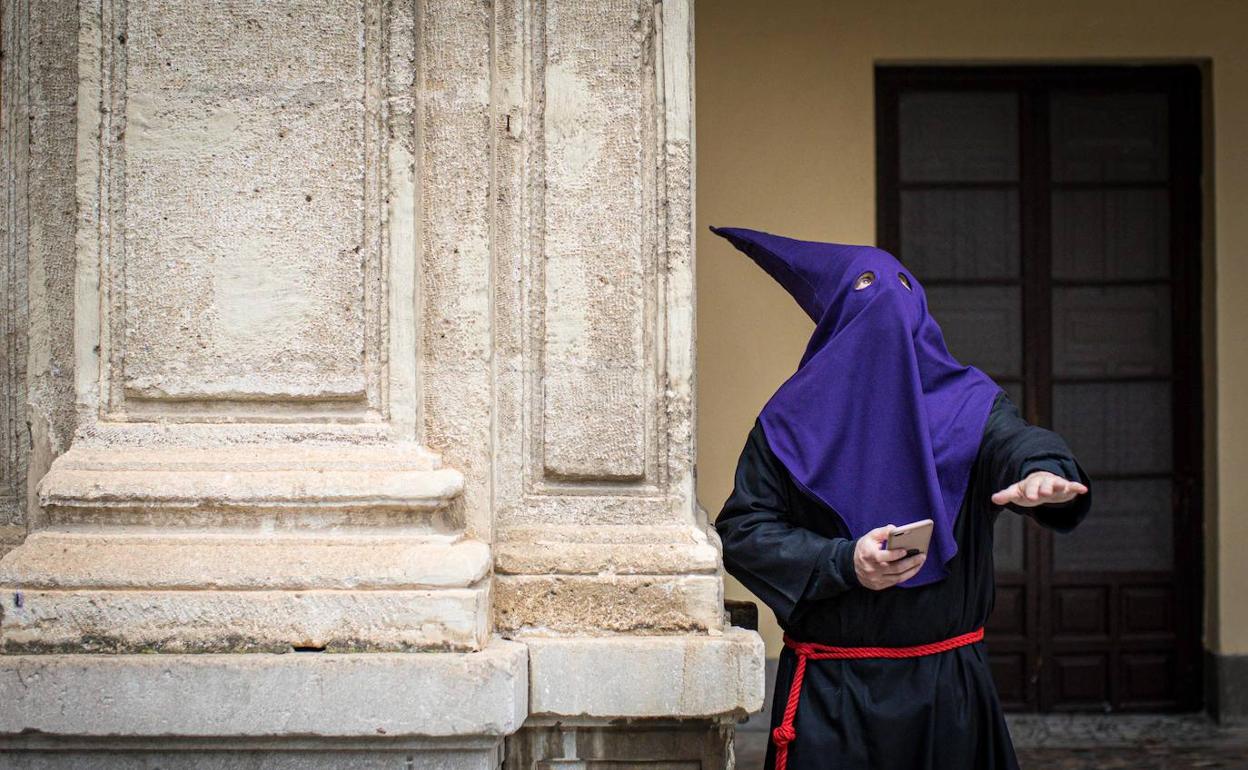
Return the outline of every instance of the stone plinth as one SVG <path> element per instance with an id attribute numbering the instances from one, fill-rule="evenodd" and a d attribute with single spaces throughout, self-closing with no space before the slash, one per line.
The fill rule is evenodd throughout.
<path id="1" fill-rule="evenodd" d="M 476 650 L 486 642 L 489 625 L 489 546 L 451 530 L 443 514 L 463 488 L 463 477 L 417 446 L 287 447 L 269 445 L 226 448 L 75 448 L 58 458 L 39 486 L 45 527 L 0 561 L 0 653 L 104 652 L 282 652 L 297 648 L 331 651 Z"/>
<path id="2" fill-rule="evenodd" d="M 527 715 L 526 650 L 523 645 L 495 639 L 474 653 L 380 653 L 339 655 L 320 653 L 217 655 L 19 655 L 0 657 L 0 756 L 0 768 L 89 767 L 124 768 L 146 763 L 175 768 L 339 768 L 436 767 L 451 770 L 487 770 L 498 767 L 504 737 L 517 731 Z"/>
<path id="3" fill-rule="evenodd" d="M 502 736 L 515 732 L 527 714 L 526 648 L 520 644 L 497 639 L 475 653 L 261 654 L 235 655 L 18 655 L 1 658 L 0 692 L 7 706 L 0 714 L 0 733 L 48 736 L 167 738 L 207 738 L 274 739 L 286 737 L 427 737 Z"/>
<path id="4" fill-rule="evenodd" d="M 678 637 L 626 636 L 603 638 L 553 638 L 525 640 L 529 647 L 530 685 L 530 712 L 536 716 L 591 720 L 646 718 L 684 719 L 743 718 L 761 707 L 765 681 L 763 640 L 757 634 L 732 627 L 722 634 Z"/>

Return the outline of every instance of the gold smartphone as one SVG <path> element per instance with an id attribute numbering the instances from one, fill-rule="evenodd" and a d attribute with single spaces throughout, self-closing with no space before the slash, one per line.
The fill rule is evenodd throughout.
<path id="1" fill-rule="evenodd" d="M 888 550 L 899 549 L 906 549 L 907 557 L 926 552 L 928 548 L 933 529 L 933 521 L 929 518 L 897 527 L 890 533 L 886 546 Z"/>

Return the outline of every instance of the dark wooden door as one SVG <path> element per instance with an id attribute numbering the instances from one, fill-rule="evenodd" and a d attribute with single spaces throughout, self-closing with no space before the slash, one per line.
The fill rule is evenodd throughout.
<path id="1" fill-rule="evenodd" d="M 878 219 L 880 243 L 904 261 L 925 284 L 931 308 L 955 356 L 984 370 L 1005 385 L 1030 422 L 1055 429 L 1067 439 L 1094 482 L 1094 507 L 1085 522 L 1071 535 L 1053 534 L 1007 511 L 996 529 L 997 600 L 988 630 L 994 674 L 1003 701 L 1013 710 L 1182 710 L 1200 708 L 1201 529 L 1200 258 L 1200 72 L 1194 67 L 877 67 Z"/>

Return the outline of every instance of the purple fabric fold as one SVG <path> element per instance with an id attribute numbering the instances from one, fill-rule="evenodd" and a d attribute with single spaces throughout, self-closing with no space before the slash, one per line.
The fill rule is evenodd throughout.
<path id="1" fill-rule="evenodd" d="M 900 585 L 911 588 L 944 579 L 957 552 L 954 527 L 990 410 L 1001 387 L 979 369 L 959 363 L 948 351 L 938 324 L 930 315 L 923 286 L 893 255 L 876 247 L 797 240 L 750 229 L 710 227 L 750 257 L 788 291 L 817 325 L 796 371 L 777 389 L 758 415 L 769 444 L 799 487 L 831 509 L 854 539 L 877 527 L 931 518 L 935 524 L 928 559 L 918 573 Z M 870 270 L 875 282 L 857 291 L 853 288 L 858 277 Z"/>

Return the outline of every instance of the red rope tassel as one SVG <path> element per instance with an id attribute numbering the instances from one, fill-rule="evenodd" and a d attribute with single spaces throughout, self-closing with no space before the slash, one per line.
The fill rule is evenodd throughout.
<path id="1" fill-rule="evenodd" d="M 784 644 L 796 653 L 797 660 L 783 717 L 780 725 L 772 731 L 772 740 L 776 747 L 775 770 L 786 770 L 788 746 L 796 737 L 794 723 L 805 673 L 807 660 L 884 658 L 891 659 L 918 657 L 943 652 L 981 641 L 985 635 L 982 627 L 974 631 L 937 642 L 909 647 L 843 647 L 827 646 L 809 642 L 798 642 L 785 635 Z"/>

